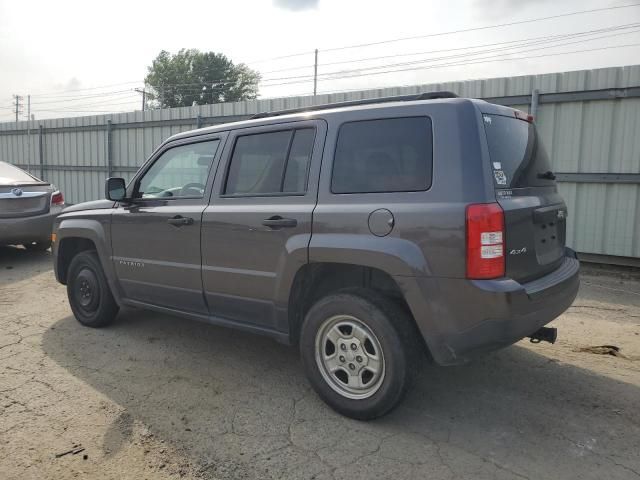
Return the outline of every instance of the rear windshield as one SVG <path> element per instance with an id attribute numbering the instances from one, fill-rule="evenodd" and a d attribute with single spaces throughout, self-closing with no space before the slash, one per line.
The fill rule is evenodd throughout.
<path id="1" fill-rule="evenodd" d="M 487 138 L 494 179 L 496 188 L 517 188 L 555 185 L 548 157 L 544 147 L 538 135 L 534 124 L 512 117 L 496 115 L 483 114 L 483 121 Z"/>
<path id="2" fill-rule="evenodd" d="M 22 170 L 12 165 L 0 161 L 0 184 L 28 183 L 31 183 L 37 180 Z"/>

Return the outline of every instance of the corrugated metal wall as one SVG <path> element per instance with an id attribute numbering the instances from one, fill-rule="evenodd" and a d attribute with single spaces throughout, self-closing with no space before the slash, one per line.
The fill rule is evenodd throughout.
<path id="1" fill-rule="evenodd" d="M 464 81 L 318 95 L 314 98 L 309 96 L 259 100 L 245 102 L 41 121 L 27 133 L 27 122 L 0 124 L 0 160 L 28 167 L 31 172 L 56 184 L 64 191 L 69 202 L 75 203 L 103 197 L 103 180 L 108 174 L 130 178 L 138 167 L 164 139 L 176 133 L 195 128 L 199 121 L 202 126 L 237 120 L 254 113 L 343 101 L 449 89 L 461 96 L 490 99 L 527 111 L 530 107 L 530 96 L 536 88 L 544 99 L 537 109 L 537 123 L 551 157 L 554 171 L 569 174 L 640 174 L 640 97 L 622 92 L 602 92 L 590 100 L 571 94 L 610 89 L 633 89 L 640 86 L 640 65 L 622 67 L 506 78 Z M 565 175 L 559 187 L 569 206 L 568 244 L 580 252 L 640 258 L 640 182 L 627 180 L 617 183 L 607 179 L 597 181 Z M 562 98 L 550 94 L 569 92 Z"/>

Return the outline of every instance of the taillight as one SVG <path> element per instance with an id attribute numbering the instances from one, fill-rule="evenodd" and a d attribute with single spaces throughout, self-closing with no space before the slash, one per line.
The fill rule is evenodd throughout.
<path id="1" fill-rule="evenodd" d="M 51 200 L 51 204 L 54 205 L 63 205 L 64 203 L 64 199 L 63 194 L 59 191 L 57 191 L 52 194 Z"/>
<path id="2" fill-rule="evenodd" d="M 467 278 L 474 279 L 486 279 L 502 277 L 505 273 L 504 242 L 504 214 L 502 209 L 496 202 L 487 204 L 472 204 L 467 207 L 466 212 L 467 256 Z"/>

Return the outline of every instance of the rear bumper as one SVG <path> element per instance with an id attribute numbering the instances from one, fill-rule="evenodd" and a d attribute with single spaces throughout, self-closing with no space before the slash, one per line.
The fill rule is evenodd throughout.
<path id="1" fill-rule="evenodd" d="M 0 218 L 0 244 L 4 245 L 11 244 L 19 244 L 37 241 L 49 240 L 52 232 L 53 222 L 62 209 L 54 206 L 48 213 L 40 215 L 26 217 L 12 218 Z"/>
<path id="2" fill-rule="evenodd" d="M 579 262 L 574 252 L 568 248 L 563 263 L 553 272 L 532 282 L 521 284 L 512 279 L 478 280 L 430 278 L 418 279 L 413 287 L 406 290 L 408 302 L 432 355 L 437 363 L 444 365 L 464 363 L 478 354 L 510 345 L 531 334 L 556 318 L 569 308 L 577 294 L 579 286 Z M 399 281 L 403 289 L 410 284 L 406 279 Z"/>

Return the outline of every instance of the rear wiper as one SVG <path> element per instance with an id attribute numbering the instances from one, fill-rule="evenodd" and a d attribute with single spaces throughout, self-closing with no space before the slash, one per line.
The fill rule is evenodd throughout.
<path id="1" fill-rule="evenodd" d="M 542 179 L 555 180 L 556 177 L 555 174 L 551 171 L 550 170 L 543 173 L 539 173 L 537 174 L 537 178 Z"/>

